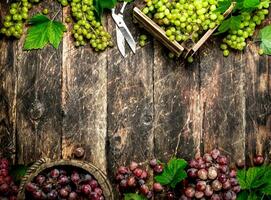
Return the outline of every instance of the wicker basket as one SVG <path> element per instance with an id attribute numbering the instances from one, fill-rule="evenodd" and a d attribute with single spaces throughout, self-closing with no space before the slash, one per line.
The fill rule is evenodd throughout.
<path id="1" fill-rule="evenodd" d="M 72 160 L 60 160 L 54 161 L 50 159 L 46 158 L 42 158 L 31 166 L 22 180 L 19 188 L 18 199 L 21 200 L 26 200 L 25 195 L 25 187 L 26 183 L 33 181 L 33 180 L 38 174 L 47 169 L 52 167 L 61 166 L 71 166 L 75 167 L 80 168 L 93 175 L 100 185 L 102 190 L 103 190 L 103 194 L 106 200 L 114 200 L 112 189 L 111 185 L 106 176 L 100 169 L 93 165 L 89 163 L 84 161 Z"/>

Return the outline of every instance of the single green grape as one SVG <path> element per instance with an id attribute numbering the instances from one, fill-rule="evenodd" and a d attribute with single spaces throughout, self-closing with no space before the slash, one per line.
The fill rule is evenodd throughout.
<path id="1" fill-rule="evenodd" d="M 194 60 L 192 56 L 189 56 L 187 59 L 188 64 L 189 63 L 192 63 Z"/>
<path id="2" fill-rule="evenodd" d="M 225 57 L 229 56 L 229 51 L 230 50 L 226 49 L 224 51 L 223 49 L 223 54 Z"/>
<path id="3" fill-rule="evenodd" d="M 263 55 L 264 53 L 264 49 L 260 48 L 258 51 L 258 53 L 259 55 Z"/>
<path id="4" fill-rule="evenodd" d="M 50 12 L 49 11 L 46 7 L 45 10 L 44 8 L 42 12 L 45 16 L 46 15 Z"/>

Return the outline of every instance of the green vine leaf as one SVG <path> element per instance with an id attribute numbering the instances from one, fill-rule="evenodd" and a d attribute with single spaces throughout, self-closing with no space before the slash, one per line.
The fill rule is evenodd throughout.
<path id="1" fill-rule="evenodd" d="M 101 20 L 101 18 L 105 9 L 111 9 L 115 7 L 117 3 L 117 0 L 94 0 L 94 5 L 96 13 L 98 19 Z"/>
<path id="2" fill-rule="evenodd" d="M 231 17 L 227 19 L 222 22 L 218 29 L 218 34 L 223 33 L 229 30 L 238 30 L 240 27 L 241 21 L 241 17 L 240 15 L 238 16 L 231 16 Z"/>
<path id="3" fill-rule="evenodd" d="M 22 165 L 15 165 L 17 166 L 12 166 L 10 170 L 10 173 L 14 181 L 14 182 L 19 183 L 21 180 L 23 176 L 25 176 L 26 173 L 28 169 L 28 166 Z"/>
<path id="4" fill-rule="evenodd" d="M 252 8 L 257 8 L 257 7 L 260 3 L 260 1 L 258 0 L 244 0 L 243 3 L 243 7 L 247 9 Z"/>
<path id="5" fill-rule="evenodd" d="M 261 42 L 260 46 L 263 50 L 265 55 L 271 55 L 271 25 L 270 25 L 268 26 L 267 26 L 260 30 L 259 37 L 259 38 Z"/>
<path id="6" fill-rule="evenodd" d="M 136 193 L 125 193 L 124 196 L 124 200 L 147 200 L 147 198 L 143 196 Z"/>
<path id="7" fill-rule="evenodd" d="M 237 179 L 240 186 L 242 190 L 242 192 L 238 194 L 238 196 L 237 200 L 260 200 L 262 196 L 267 195 L 265 196 L 271 195 L 271 166 L 263 166 L 259 167 L 252 167 L 246 170 L 245 169 L 241 170 L 238 170 L 237 175 Z"/>
<path id="8" fill-rule="evenodd" d="M 225 1 L 220 1 L 218 2 L 218 6 L 216 10 L 216 11 L 220 13 L 224 13 L 231 5 L 232 4 L 231 0 L 223 0 Z"/>
<path id="9" fill-rule="evenodd" d="M 38 15 L 33 16 L 29 21 L 30 28 L 28 29 L 26 38 L 23 49 L 26 50 L 40 49 L 44 48 L 49 42 L 54 48 L 58 48 L 58 47 L 63 37 L 63 35 L 66 30 L 66 28 L 61 22 L 57 21 L 51 20 L 45 16 L 40 14 L 36 14 Z"/>
<path id="10" fill-rule="evenodd" d="M 179 159 L 173 158 L 175 159 L 171 159 L 164 168 L 163 174 L 155 176 L 155 180 L 161 184 L 164 185 L 168 185 L 172 188 L 175 188 L 178 183 L 187 177 L 187 175 L 184 169 L 187 165 L 187 162 L 183 159 Z"/>

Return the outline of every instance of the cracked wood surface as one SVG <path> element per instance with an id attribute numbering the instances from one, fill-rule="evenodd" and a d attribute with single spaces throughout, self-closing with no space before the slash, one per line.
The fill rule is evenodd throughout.
<path id="1" fill-rule="evenodd" d="M 245 67 L 244 61 L 246 56 L 241 53 L 231 54 L 226 58 L 221 55 L 221 51 L 217 48 L 218 42 L 213 40 L 203 47 L 202 51 L 200 51 L 200 55 L 201 61 L 200 66 L 200 77 L 201 83 L 200 92 L 202 115 L 202 140 L 205 151 L 211 150 L 212 148 L 219 147 L 225 155 L 229 155 L 233 161 L 239 158 L 244 159 L 245 151 L 245 123 L 244 118 L 245 112 L 244 103 L 245 99 L 244 88 L 244 76 L 243 71 Z"/>
<path id="2" fill-rule="evenodd" d="M 105 147 L 107 126 L 106 116 L 107 104 L 107 53 L 105 52 L 100 54 L 96 53 L 88 46 L 88 47 L 76 49 L 73 44 L 73 40 L 70 35 L 71 31 L 71 27 L 69 27 L 69 31 L 65 36 L 63 42 L 62 69 L 62 106 L 64 117 L 63 115 L 62 138 L 62 154 L 63 158 L 69 158 L 73 157 L 73 150 L 77 147 L 83 147 L 87 153 L 84 158 L 94 163 L 105 172 L 106 169 L 106 161 L 105 157 L 106 151 Z M 64 18 L 70 14 L 66 7 L 64 13 Z"/>
<path id="3" fill-rule="evenodd" d="M 193 64 L 188 65 L 181 61 L 174 61 L 167 58 L 167 51 L 156 41 L 150 40 L 144 48 L 138 48 L 134 56 L 127 47 L 128 56 L 124 59 L 115 47 L 99 54 L 93 52 L 89 46 L 75 49 L 70 34 L 66 32 L 63 41 L 58 51 L 50 47 L 38 51 L 26 52 L 21 51 L 24 38 L 18 41 L 12 41 L 1 37 L 0 44 L 0 152 L 5 155 L 9 154 L 15 163 L 29 163 L 43 156 L 54 158 L 73 158 L 73 149 L 81 145 L 86 151 L 84 159 L 92 162 L 112 177 L 115 169 L 118 165 L 127 164 L 132 160 L 144 161 L 154 156 L 164 161 L 175 155 L 188 159 L 216 147 L 234 159 L 241 158 L 246 159 L 250 164 L 252 155 L 259 153 L 270 157 L 271 149 L 271 58 L 266 56 L 258 57 L 256 46 L 249 44 L 247 50 L 241 53 L 232 53 L 228 58 L 224 58 L 220 50 L 218 41 L 212 39 L 199 51 Z M 140 31 L 132 22 L 130 14 L 126 12 L 125 19 L 134 36 L 138 38 Z M 52 0 L 41 4 L 37 9 L 48 7 L 52 10 L 52 14 L 61 7 Z M 106 26 L 115 41 L 115 26 L 111 18 L 107 17 Z M 58 19 L 65 18 L 69 12 L 66 8 L 59 14 Z M 0 12 L 2 17 L 6 10 L 5 4 L 1 2 Z M 131 5 L 127 10 L 131 11 Z"/>
<path id="4" fill-rule="evenodd" d="M 16 78 L 17 84 L 17 116 L 16 120 L 17 138 L 17 151 L 18 163 L 26 163 L 33 162 L 42 157 L 50 157 L 56 159 L 61 157 L 61 124 L 62 119 L 61 112 L 61 98 L 59 95 L 61 92 L 61 81 L 60 77 L 61 73 L 61 57 L 62 53 L 61 49 L 55 50 L 53 47 L 49 46 L 42 50 L 27 52 L 22 51 L 22 47 L 24 38 L 22 38 L 14 44 L 14 49 L 15 67 L 18 74 Z M 61 8 L 60 5 L 53 0 L 43 2 L 32 11 L 35 12 L 45 7 L 50 7 L 51 12 L 50 17 Z M 57 17 L 58 20 L 61 19 L 61 12 Z"/>

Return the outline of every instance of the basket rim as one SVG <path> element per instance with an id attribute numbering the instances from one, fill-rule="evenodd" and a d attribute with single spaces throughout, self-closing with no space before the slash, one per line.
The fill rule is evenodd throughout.
<path id="1" fill-rule="evenodd" d="M 100 186 L 104 193 L 103 194 L 106 200 L 114 200 L 114 197 L 112 188 L 111 184 L 106 175 L 103 171 L 91 163 L 86 161 L 70 159 L 62 159 L 52 160 L 48 158 L 42 158 L 32 165 L 27 171 L 25 175 L 22 179 L 19 189 L 18 198 L 20 200 L 24 200 L 25 198 L 25 187 L 26 183 L 33 181 L 33 180 L 38 174 L 47 169 L 56 166 L 71 166 L 79 168 L 91 174 L 98 182 Z"/>

